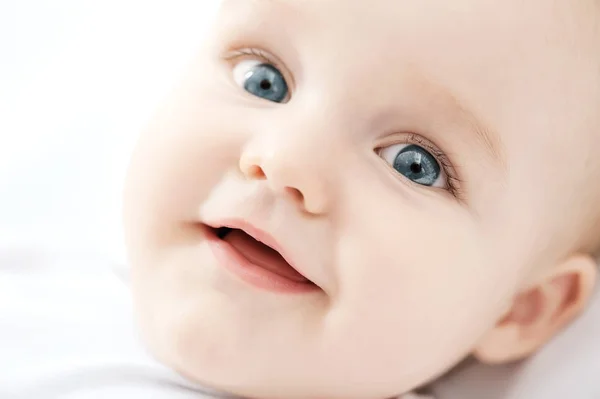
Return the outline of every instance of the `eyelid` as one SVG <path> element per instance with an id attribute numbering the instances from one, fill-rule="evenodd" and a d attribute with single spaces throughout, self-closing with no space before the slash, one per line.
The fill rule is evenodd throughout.
<path id="1" fill-rule="evenodd" d="M 386 137 L 380 144 L 376 146 L 376 153 L 379 155 L 382 149 L 393 145 L 402 144 L 415 144 L 422 147 L 435 157 L 435 158 L 442 168 L 447 180 L 448 187 L 446 190 L 459 200 L 464 201 L 464 194 L 462 186 L 462 182 L 458 176 L 456 169 L 450 159 L 439 147 L 429 140 L 415 133 L 403 133 Z"/>
<path id="2" fill-rule="evenodd" d="M 256 60 L 273 65 L 276 68 L 283 74 L 291 94 L 295 91 L 296 84 L 293 75 L 280 59 L 272 54 L 266 51 L 256 47 L 249 47 L 229 51 L 223 55 L 223 59 L 226 61 L 232 66 L 244 60 Z"/>

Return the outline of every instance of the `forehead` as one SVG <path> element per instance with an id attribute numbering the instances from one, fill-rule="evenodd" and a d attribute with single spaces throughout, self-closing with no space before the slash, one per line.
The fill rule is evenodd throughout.
<path id="1" fill-rule="evenodd" d="M 585 18 L 595 20 L 594 16 L 600 8 L 600 3 L 596 0 L 508 0 L 500 2 L 492 0 L 458 0 L 449 2 L 444 0 L 222 0 L 223 4 L 230 11 L 238 10 L 249 16 L 248 12 L 266 13 L 274 17 L 283 18 L 287 23 L 300 22 L 308 23 L 317 21 L 325 23 L 328 31 L 333 34 L 341 28 L 344 35 L 348 35 L 352 31 L 358 32 L 368 26 L 371 36 L 378 33 L 390 33 L 390 29 L 399 34 L 412 31 L 417 27 L 427 30 L 461 32 L 467 32 L 475 28 L 481 33 L 492 32 L 498 27 L 511 28 L 511 38 L 523 33 L 517 30 L 524 27 L 532 34 L 563 28 L 561 35 L 545 36 L 553 41 L 570 40 L 563 35 L 581 25 Z M 374 30 L 372 23 L 377 24 Z"/>

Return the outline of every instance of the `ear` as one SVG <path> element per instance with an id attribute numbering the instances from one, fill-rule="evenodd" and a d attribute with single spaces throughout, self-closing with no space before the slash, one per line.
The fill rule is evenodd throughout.
<path id="1" fill-rule="evenodd" d="M 505 363 L 520 360 L 534 353 L 580 314 L 588 303 L 592 295 L 596 283 L 598 266 L 591 256 L 575 255 L 551 270 L 528 289 L 520 294 L 515 298 L 509 311 L 497 324 L 480 342 L 475 349 L 474 356 L 483 363 L 494 364 Z"/>

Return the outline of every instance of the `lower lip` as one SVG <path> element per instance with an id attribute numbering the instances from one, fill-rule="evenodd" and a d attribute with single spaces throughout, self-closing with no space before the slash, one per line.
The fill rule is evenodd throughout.
<path id="1" fill-rule="evenodd" d="M 217 261 L 226 269 L 234 274 L 245 282 L 253 286 L 270 292 L 290 294 L 296 294 L 313 292 L 319 289 L 316 285 L 308 282 L 299 282 L 288 279 L 261 267 L 249 261 L 227 242 L 219 238 L 211 231 L 208 236 L 207 242 Z"/>

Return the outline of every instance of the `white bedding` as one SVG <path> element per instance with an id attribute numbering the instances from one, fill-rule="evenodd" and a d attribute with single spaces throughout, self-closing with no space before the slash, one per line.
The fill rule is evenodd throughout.
<path id="1" fill-rule="evenodd" d="M 193 0 L 144 2 L 140 0 L 112 0 L 101 2 L 73 0 L 0 2 L 0 245 L 26 240 L 74 251 L 96 252 L 122 263 L 123 254 L 119 217 L 121 184 L 128 155 L 140 127 L 158 99 L 167 90 L 198 44 L 205 25 L 215 7 L 214 1 Z M 469 367 L 437 386 L 441 397 L 461 399 L 517 399 L 600 398 L 600 381 L 594 375 L 600 364 L 600 299 L 589 313 L 539 356 L 519 370 L 510 370 Z"/>

